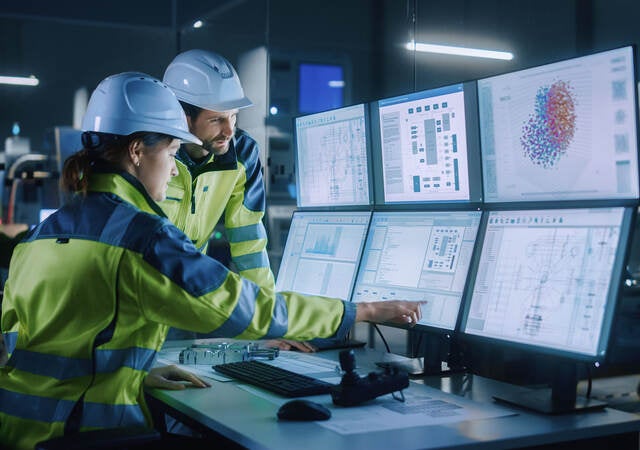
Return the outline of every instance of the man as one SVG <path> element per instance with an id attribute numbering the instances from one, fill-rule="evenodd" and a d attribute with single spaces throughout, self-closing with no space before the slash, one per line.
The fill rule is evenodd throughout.
<path id="1" fill-rule="evenodd" d="M 232 65 L 220 54 L 195 48 L 177 55 L 166 69 L 163 80 L 176 94 L 186 114 L 190 132 L 202 139 L 203 145 L 183 144 L 177 155 L 178 175 L 171 180 L 167 193 L 167 200 L 160 204 L 167 215 L 194 243 L 201 251 L 206 252 L 209 241 L 219 221 L 223 218 L 230 249 L 231 259 L 240 275 L 252 281 L 264 289 L 274 291 L 275 285 L 266 250 L 267 241 L 266 232 L 262 221 L 265 209 L 265 193 L 258 144 L 245 131 L 236 128 L 237 112 L 252 105 L 251 101 L 246 97 L 238 76 Z M 279 341 L 276 345 L 285 350 L 292 346 L 307 351 L 315 349 L 310 344 Z M 187 337 L 172 332 L 169 338 Z"/>

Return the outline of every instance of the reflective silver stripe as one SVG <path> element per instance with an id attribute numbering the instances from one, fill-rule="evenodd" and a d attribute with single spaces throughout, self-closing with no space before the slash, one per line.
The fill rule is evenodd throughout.
<path id="1" fill-rule="evenodd" d="M 18 349 L 14 351 L 11 358 L 6 364 L 20 370 L 34 374 L 62 380 L 91 375 L 93 374 L 93 363 L 91 359 L 74 358 L 47 354 Z M 128 367 L 138 370 L 148 370 L 153 362 L 156 352 L 150 349 L 135 347 L 126 349 L 108 350 L 96 350 L 95 373 L 111 373 L 122 367 Z"/>
<path id="2" fill-rule="evenodd" d="M 3 332 L 3 337 L 8 354 L 9 353 L 13 353 L 13 352 L 15 348 L 18 337 L 18 332 L 5 332 L 4 334 Z"/>
<path id="3" fill-rule="evenodd" d="M 0 412 L 24 419 L 50 423 L 67 421 L 76 401 L 70 400 L 63 400 L 18 393 L 6 390 L 0 388 Z M 85 402 L 83 406 L 83 417 L 80 426 L 87 427 L 110 428 L 124 426 L 147 425 L 141 409 L 139 405 L 119 405 Z"/>
<path id="4" fill-rule="evenodd" d="M 234 228 L 228 228 L 225 230 L 230 243 L 234 243 L 254 240 L 263 239 L 267 239 L 266 231 L 263 224 L 261 223 Z"/>
<path id="5" fill-rule="evenodd" d="M 276 296 L 276 300 L 273 311 L 271 324 L 265 338 L 280 337 L 284 335 L 288 329 L 288 311 L 286 302 L 283 296 L 279 292 Z"/>
<path id="6" fill-rule="evenodd" d="M 92 374 L 92 362 L 88 359 L 72 358 L 29 351 L 16 348 L 6 366 L 11 366 L 22 371 L 28 372 L 33 374 L 45 376 L 61 380 L 84 376 Z"/>
<path id="7" fill-rule="evenodd" d="M 255 299 L 258 294 L 259 287 L 245 279 L 242 279 L 242 287 L 238 301 L 229 318 L 217 329 L 211 334 L 215 337 L 232 337 L 241 334 L 249 325 L 254 316 L 255 306 Z"/>
<path id="8" fill-rule="evenodd" d="M 151 366 L 156 355 L 156 351 L 150 349 L 138 347 L 132 347 L 125 349 L 108 350 L 100 349 L 96 350 L 96 373 L 110 373 L 115 371 L 122 367 L 129 367 L 138 370 L 148 370 Z"/>
<path id="9" fill-rule="evenodd" d="M 75 401 L 54 399 L 32 395 L 18 393 L 2 389 L 0 389 L 0 411 L 6 414 L 18 417 L 25 419 L 46 422 L 61 422 L 66 420 L 73 408 Z"/>
<path id="10" fill-rule="evenodd" d="M 235 256 L 233 257 L 233 261 L 236 265 L 239 271 L 241 271 L 259 268 L 265 268 L 269 267 L 268 257 L 266 252 L 259 252 L 250 254 Z"/>

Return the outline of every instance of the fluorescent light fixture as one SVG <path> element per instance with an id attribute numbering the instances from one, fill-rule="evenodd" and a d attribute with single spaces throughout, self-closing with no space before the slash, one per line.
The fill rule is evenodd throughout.
<path id="1" fill-rule="evenodd" d="M 203 25 L 203 21 L 199 20 L 196 20 L 193 24 L 193 28 L 195 28 L 197 29 L 202 27 Z"/>
<path id="2" fill-rule="evenodd" d="M 0 84 L 20 85 L 31 86 L 37 86 L 39 83 L 39 79 L 32 75 L 28 77 L 4 76 L 0 76 Z"/>
<path id="3" fill-rule="evenodd" d="M 420 43 L 419 43 L 412 41 L 406 44 L 406 50 L 434 53 L 453 55 L 475 57 L 487 58 L 505 60 L 512 60 L 514 55 L 510 52 L 507 52 L 481 49 L 453 46 Z"/>
<path id="4" fill-rule="evenodd" d="M 341 88 L 345 87 L 345 83 L 344 80 L 332 80 L 328 82 L 328 86 L 332 88 Z"/>

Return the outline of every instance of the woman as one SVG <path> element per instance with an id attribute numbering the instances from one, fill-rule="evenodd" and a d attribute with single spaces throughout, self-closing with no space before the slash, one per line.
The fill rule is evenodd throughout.
<path id="1" fill-rule="evenodd" d="M 282 337 L 302 340 L 344 335 L 356 321 L 388 321 L 415 324 L 421 312 L 418 304 L 407 302 L 352 304 L 331 299 L 288 293 L 274 295 L 226 270 L 222 265 L 200 253 L 186 236 L 168 221 L 156 203 L 164 199 L 169 179 L 177 173 L 174 159 L 180 140 L 199 142 L 196 137 L 188 133 L 186 119 L 173 93 L 160 81 L 141 73 L 122 73 L 103 80 L 92 94 L 83 123 L 83 149 L 65 162 L 61 183 L 75 194 L 71 201 L 29 233 L 13 252 L 2 308 L 2 330 L 11 358 L 0 371 L 0 444 L 12 448 L 32 448 L 38 441 L 91 428 L 107 428 L 150 424 L 150 415 L 143 398 L 143 381 L 170 326 L 227 337 L 246 339 Z"/>

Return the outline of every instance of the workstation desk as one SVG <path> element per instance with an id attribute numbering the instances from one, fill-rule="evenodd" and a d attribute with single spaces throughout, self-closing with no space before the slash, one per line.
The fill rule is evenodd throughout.
<path id="1" fill-rule="evenodd" d="M 405 392 L 420 395 L 435 388 L 455 401 L 473 402 L 482 408 L 505 408 L 507 415 L 423 426 L 415 426 L 352 434 L 342 434 L 322 426 L 319 422 L 279 422 L 276 416 L 279 405 L 258 392 L 257 388 L 248 389 L 236 381 L 226 382 L 212 380 L 213 388 L 205 389 L 192 388 L 180 391 L 152 390 L 148 391 L 155 408 L 162 407 L 166 413 L 178 418 L 213 439 L 220 435 L 242 447 L 254 449 L 286 449 L 325 450 L 446 448 L 459 449 L 539 448 L 592 448 L 639 449 L 640 416 L 608 408 L 588 412 L 554 415 L 545 415 L 493 402 L 493 395 L 508 390 L 517 390 L 522 388 L 471 374 L 453 374 L 449 376 L 430 376 L 414 380 Z M 385 358 L 386 354 L 368 349 L 356 349 L 355 353 L 360 376 L 376 369 L 373 363 Z M 320 357 L 338 361 L 338 350 L 317 353 Z M 330 395 L 312 398 L 323 398 L 325 405 L 330 401 Z M 288 400 L 281 397 L 280 404 Z"/>

